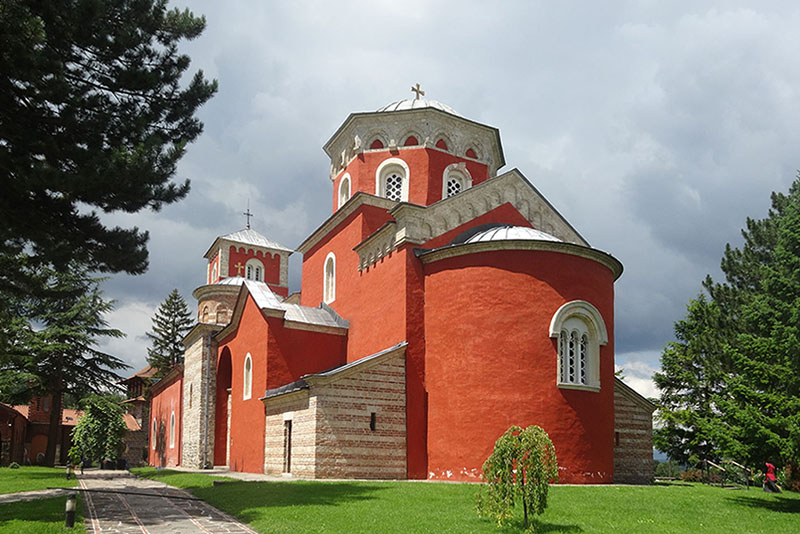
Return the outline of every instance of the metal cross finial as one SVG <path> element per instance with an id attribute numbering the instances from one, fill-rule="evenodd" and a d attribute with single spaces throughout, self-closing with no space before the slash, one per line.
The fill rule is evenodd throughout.
<path id="1" fill-rule="evenodd" d="M 254 215 L 250 212 L 249 207 L 249 201 L 248 199 L 248 204 L 246 212 L 243 212 L 243 215 L 245 215 L 247 220 L 246 224 L 246 228 L 249 229 L 251 228 L 250 222 L 250 218 Z"/>
<path id="2" fill-rule="evenodd" d="M 418 82 L 416 85 L 411 87 L 411 91 L 416 93 L 416 99 L 418 100 L 420 99 L 420 95 L 424 96 L 425 92 L 420 88 L 420 84 Z"/>

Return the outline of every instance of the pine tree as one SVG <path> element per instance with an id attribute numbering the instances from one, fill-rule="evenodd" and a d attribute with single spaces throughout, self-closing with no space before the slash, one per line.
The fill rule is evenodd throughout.
<path id="1" fill-rule="evenodd" d="M 151 339 L 152 347 L 148 349 L 148 363 L 159 370 L 162 375 L 174 366 L 183 362 L 184 347 L 182 341 L 184 337 L 192 327 L 194 323 L 192 316 L 185 301 L 176 289 L 173 290 L 159 307 L 152 320 L 154 329 L 146 334 Z"/>
<path id="2" fill-rule="evenodd" d="M 662 356 L 662 372 L 655 378 L 661 392 L 660 414 L 666 423 L 657 435 L 671 457 L 680 460 L 681 456 L 672 445 L 692 441 L 686 436 L 701 436 L 702 448 L 694 450 L 705 457 L 722 456 L 762 467 L 765 461 L 790 468 L 792 475 L 800 479 L 800 318 L 800 182 L 798 178 L 787 194 L 772 193 L 772 206 L 767 217 L 760 220 L 747 219 L 742 249 L 727 246 L 721 264 L 726 281 L 717 284 L 708 277 L 703 285 L 708 295 L 692 303 L 687 318 L 675 325 L 679 341 L 668 346 Z M 800 480 L 792 482 L 800 489 Z"/>
<path id="3" fill-rule="evenodd" d="M 0 215 L 0 296 L 31 293 L 45 288 L 35 274 L 52 266 L 60 271 L 73 261 L 82 261 L 88 271 L 142 273 L 147 269 L 147 233 L 134 228 L 106 227 L 95 211 L 135 213 L 143 209 L 157 209 L 186 197 L 189 181 L 174 182 L 177 164 L 188 145 L 202 133 L 202 125 L 194 112 L 215 93 L 217 86 L 199 71 L 189 80 L 182 80 L 191 60 L 178 52 L 178 42 L 197 38 L 205 27 L 205 20 L 185 10 L 167 9 L 166 0 L 69 0 L 34 2 L 22 0 L 0 1 Z"/>
<path id="4" fill-rule="evenodd" d="M 97 349 L 97 345 L 103 337 L 123 337 L 123 332 L 109 328 L 104 316 L 113 309 L 113 302 L 104 300 L 98 286 L 98 280 L 89 278 L 79 267 L 71 266 L 65 271 L 48 271 L 46 297 L 27 298 L 26 305 L 28 318 L 17 317 L 4 327 L 9 335 L 8 350 L 0 351 L 0 375 L 7 379 L 0 382 L 2 400 L 23 401 L 37 394 L 51 394 L 53 398 L 45 463 L 53 466 L 55 459 L 55 450 L 61 425 L 61 409 L 64 394 L 70 394 L 79 397 L 115 389 L 121 377 L 115 372 L 128 367 L 121 359 Z"/>

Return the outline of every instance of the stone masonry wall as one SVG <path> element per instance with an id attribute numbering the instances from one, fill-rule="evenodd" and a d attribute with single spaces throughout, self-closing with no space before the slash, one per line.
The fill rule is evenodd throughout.
<path id="1" fill-rule="evenodd" d="M 402 479 L 407 478 L 406 453 L 406 427 L 405 362 L 403 353 L 398 353 L 377 365 L 317 387 L 312 386 L 311 394 L 317 396 L 316 465 L 316 478 L 357 478 Z M 371 413 L 375 413 L 375 430 L 370 429 Z"/>
<path id="2" fill-rule="evenodd" d="M 309 396 L 309 390 L 303 390 L 272 399 L 266 401 L 265 459 L 264 473 L 278 476 L 284 472 L 284 430 L 286 421 L 292 420 L 291 455 L 290 471 L 292 475 L 303 478 L 315 478 L 315 422 L 317 399 Z"/>
<path id="3" fill-rule="evenodd" d="M 215 363 L 216 345 L 210 334 L 203 334 L 187 347 L 184 356 L 184 375 L 183 396 L 182 453 L 181 466 L 193 468 L 203 468 L 204 457 L 203 452 L 204 443 L 207 438 L 205 463 L 213 463 L 214 437 L 214 414 L 216 383 Z M 206 406 L 211 406 L 206 422 Z M 209 383 L 206 385 L 206 379 L 210 372 Z M 206 435 L 206 424 L 210 430 Z"/>
<path id="4" fill-rule="evenodd" d="M 623 386 L 616 385 L 614 397 L 615 419 L 614 476 L 614 483 L 639 484 L 651 484 L 653 480 L 653 467 L 652 411 L 635 401 L 622 390 Z"/>

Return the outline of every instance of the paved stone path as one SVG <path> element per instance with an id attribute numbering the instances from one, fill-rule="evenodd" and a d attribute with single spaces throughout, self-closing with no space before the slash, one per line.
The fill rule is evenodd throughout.
<path id="1" fill-rule="evenodd" d="M 80 478 L 80 487 L 86 489 L 107 489 L 126 492 L 146 493 L 148 496 L 113 493 L 84 492 L 84 505 L 87 530 L 88 534 L 192 534 L 196 533 L 215 534 L 221 533 L 240 534 L 257 534 L 252 529 L 202 501 L 178 499 L 177 497 L 192 497 L 189 493 L 156 481 L 136 478 L 127 471 L 88 471 Z"/>

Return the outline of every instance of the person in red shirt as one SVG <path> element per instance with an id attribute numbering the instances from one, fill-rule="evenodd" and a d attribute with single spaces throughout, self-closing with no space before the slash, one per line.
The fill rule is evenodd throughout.
<path id="1" fill-rule="evenodd" d="M 765 465 L 766 467 L 765 480 L 763 488 L 765 492 L 776 493 L 782 493 L 776 482 L 775 469 L 774 465 L 766 461 Z"/>

